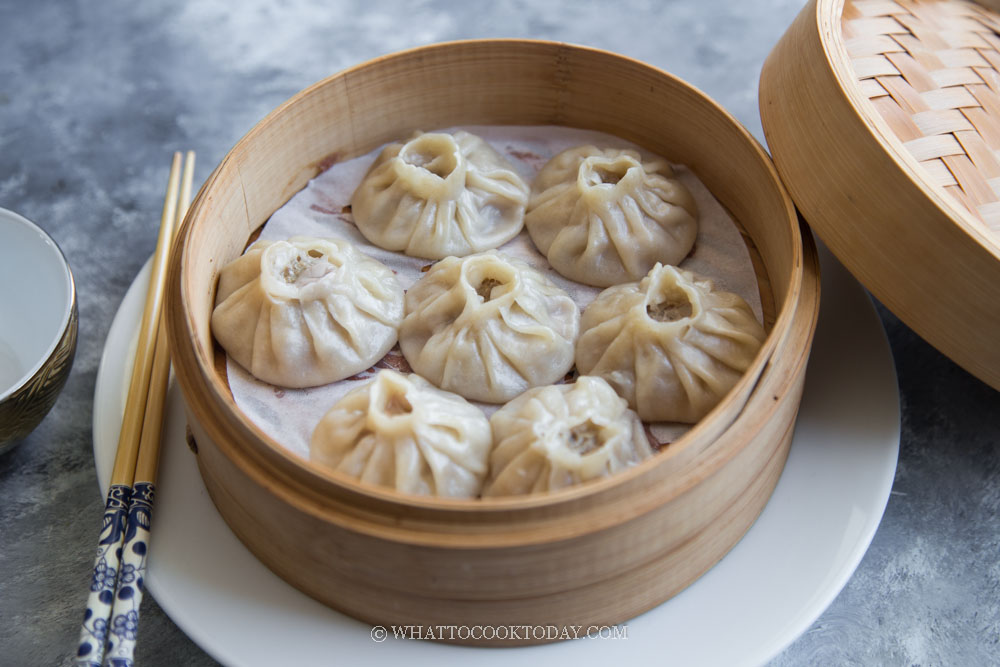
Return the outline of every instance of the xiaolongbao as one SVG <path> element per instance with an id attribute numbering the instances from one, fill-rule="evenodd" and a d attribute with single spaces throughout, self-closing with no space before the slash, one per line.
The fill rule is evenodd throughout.
<path id="1" fill-rule="evenodd" d="M 747 303 L 736 294 L 715 290 L 712 282 L 685 270 L 657 264 L 641 282 L 615 286 L 605 290 L 586 308 L 581 321 L 581 332 L 576 351 L 576 362 L 579 373 L 604 377 L 644 420 L 694 423 L 711 410 L 736 383 L 754 359 L 766 335 Z"/>
<path id="2" fill-rule="evenodd" d="M 282 241 L 258 241 L 241 256 L 222 269 L 211 321 L 213 334 L 229 355 L 259 380 L 286 387 L 299 388 L 325 384 L 340 380 L 367 368 L 384 356 L 396 342 L 403 315 L 403 290 L 390 268 L 366 256 L 346 241 L 298 237 Z"/>
<path id="3" fill-rule="evenodd" d="M 490 420 L 495 444 L 490 457 L 490 475 L 483 492 L 484 496 L 516 495 L 554 490 L 612 474 L 651 456 L 653 452 L 640 419 L 602 378 L 581 376 L 574 383 L 534 388 L 522 394 L 496 412 Z"/>
<path id="4" fill-rule="evenodd" d="M 510 163 L 481 138 L 463 131 L 456 131 L 453 135 L 444 133 L 417 134 L 406 143 L 392 143 L 383 150 L 353 195 L 352 212 L 358 228 L 367 239 L 382 248 L 431 259 L 459 256 L 498 247 L 518 234 L 522 227 L 529 189 Z"/>
<path id="5" fill-rule="evenodd" d="M 553 157 L 540 171 L 533 184 L 533 192 L 525 218 L 525 224 L 534 243 L 558 272 L 569 279 L 586 284 L 603 287 L 641 279 L 656 262 L 678 264 L 692 249 L 697 233 L 697 207 L 688 189 L 674 178 L 670 165 L 662 159 L 644 160 L 633 150 L 601 149 L 588 145 L 567 150 Z"/>
<path id="6" fill-rule="evenodd" d="M 474 497 L 478 495 L 487 471 L 487 458 L 493 442 L 489 423 L 482 411 L 459 396 L 436 388 L 418 375 L 403 375 L 390 370 L 381 370 L 372 382 L 352 391 L 342 398 L 322 417 L 311 438 L 310 451 L 313 460 L 342 472 L 363 482 L 393 488 L 404 493 L 453 497 Z"/>
<path id="7" fill-rule="evenodd" d="M 531 387 L 552 383 L 563 377 L 573 366 L 574 345 L 579 329 L 579 308 L 570 296 L 543 275 L 523 262 L 491 251 L 462 258 L 450 257 L 435 264 L 406 294 L 406 315 L 400 330 L 400 348 L 413 370 L 442 388 L 455 392 L 469 399 L 492 403 L 503 403 Z"/>

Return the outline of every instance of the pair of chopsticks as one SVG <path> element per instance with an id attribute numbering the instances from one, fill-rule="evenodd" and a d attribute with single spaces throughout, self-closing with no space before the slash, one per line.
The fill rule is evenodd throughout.
<path id="1" fill-rule="evenodd" d="M 174 154 L 139 335 L 138 343 L 105 510 L 88 600 L 76 655 L 77 666 L 101 667 L 107 654 L 108 662 L 115 667 L 132 666 L 143 590 L 151 514 L 160 449 L 160 439 L 170 368 L 170 362 L 162 311 L 167 265 L 176 230 L 185 214 L 190 200 L 194 166 L 194 152 L 187 151 L 182 172 L 182 153 Z"/>

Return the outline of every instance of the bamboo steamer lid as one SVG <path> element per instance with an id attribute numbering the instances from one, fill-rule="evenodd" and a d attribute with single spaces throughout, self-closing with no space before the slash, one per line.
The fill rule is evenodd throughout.
<path id="1" fill-rule="evenodd" d="M 1000 33 L 1000 15 L 985 5 L 959 0 L 811 0 L 767 58 L 760 81 L 760 105 L 763 126 L 777 169 L 810 226 L 859 280 L 909 326 L 962 367 L 1000 390 Z"/>

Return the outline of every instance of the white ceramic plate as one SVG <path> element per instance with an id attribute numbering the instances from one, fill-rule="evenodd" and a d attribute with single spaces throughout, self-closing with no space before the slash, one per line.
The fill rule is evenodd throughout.
<path id="1" fill-rule="evenodd" d="M 484 649 L 392 638 L 380 644 L 372 640 L 371 627 L 331 610 L 292 588 L 259 563 L 230 531 L 213 506 L 185 441 L 185 425 L 179 389 L 171 387 L 150 550 L 148 587 L 162 607 L 184 632 L 217 660 L 232 665 L 314 664 L 433 665 L 452 660 L 478 665 L 508 665 L 512 659 L 580 667 L 591 665 L 664 663 L 690 665 L 756 665 L 768 661 L 810 626 L 847 582 L 867 548 L 881 518 L 893 480 L 899 444 L 899 407 L 894 365 L 879 319 L 863 289 L 823 250 L 822 309 L 802 405 L 786 467 L 770 502 L 747 534 L 721 562 L 681 594 L 626 624 L 626 638 L 591 638 L 527 648 Z M 102 488 L 108 483 L 123 410 L 127 370 L 124 354 L 138 327 L 149 269 L 147 264 L 127 293 L 110 329 L 97 379 L 94 418 L 95 461 Z"/>

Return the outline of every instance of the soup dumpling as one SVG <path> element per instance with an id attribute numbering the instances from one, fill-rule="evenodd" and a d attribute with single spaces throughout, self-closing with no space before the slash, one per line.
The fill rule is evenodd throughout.
<path id="1" fill-rule="evenodd" d="M 737 382 L 753 361 L 765 337 L 765 332 L 747 303 L 739 295 L 714 289 L 712 281 L 682 269 L 657 264 L 641 282 L 615 286 L 602 291 L 583 313 L 575 363 L 580 373 L 600 376 L 607 380 L 644 421 L 664 421 L 694 423 L 710 411 Z"/>
<path id="2" fill-rule="evenodd" d="M 487 471 L 487 458 L 493 441 L 489 423 L 482 411 L 459 396 L 439 389 L 417 375 L 405 375 L 389 370 L 381 370 L 373 381 L 352 391 L 335 403 L 319 422 L 311 438 L 310 451 L 312 460 L 342 472 L 362 482 L 389 487 L 405 493 L 454 497 L 474 497 L 478 495 Z"/>
<path id="3" fill-rule="evenodd" d="M 211 325 L 213 334 L 223 348 L 240 365 L 260 380 L 283 387 L 300 388 L 321 385 L 344 379 L 373 365 L 395 345 L 403 316 L 404 292 L 390 268 L 368 257 L 346 241 L 295 236 L 285 241 L 258 240 L 242 255 L 221 270 Z"/>
<path id="4" fill-rule="evenodd" d="M 698 228 L 698 212 L 694 199 L 686 187 L 674 178 L 670 165 L 663 159 L 644 160 L 635 150 L 603 149 L 588 145 L 570 149 L 555 156 L 540 171 L 533 184 L 533 192 L 525 218 L 525 224 L 534 243 L 559 273 L 576 282 L 602 287 L 640 280 L 656 263 L 679 264 L 693 248 Z"/>
<path id="5" fill-rule="evenodd" d="M 465 255 L 498 247 L 518 234 L 521 229 L 530 190 L 511 164 L 482 139 L 463 130 L 453 133 L 418 133 L 406 143 L 391 143 L 383 149 L 352 197 L 352 212 L 358 228 L 367 239 L 379 247 L 413 256 L 434 259 Z"/>
<path id="6" fill-rule="evenodd" d="M 574 347 L 579 328 L 579 308 L 568 294 L 526 263 L 492 250 L 463 258 L 449 257 L 435 264 L 406 294 L 406 315 L 400 330 L 400 349 L 413 370 L 440 387 L 469 399 L 491 403 L 504 403 L 529 388 L 559 381 L 573 366 Z"/>
<path id="7" fill-rule="evenodd" d="M 495 443 L 490 458 L 490 474 L 483 496 L 517 495 L 555 490 L 614 473 L 650 457 L 653 453 L 643 425 L 638 417 L 602 378 L 582 376 L 573 383 L 534 388 L 522 394 L 496 412 L 490 420 Z"/>

